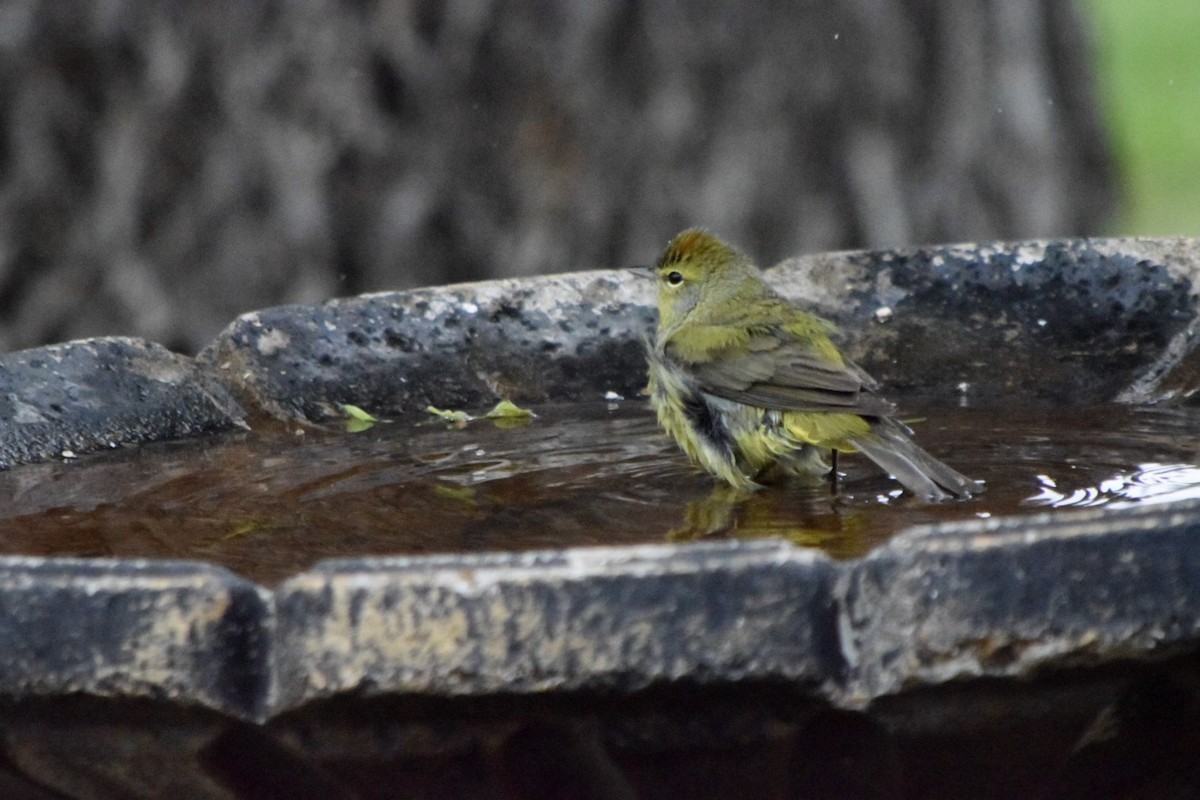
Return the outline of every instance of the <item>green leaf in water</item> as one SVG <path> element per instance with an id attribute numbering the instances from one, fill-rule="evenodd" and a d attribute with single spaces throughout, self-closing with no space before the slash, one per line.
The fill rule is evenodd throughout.
<path id="1" fill-rule="evenodd" d="M 527 424 L 530 419 L 536 416 L 531 410 L 522 408 L 508 400 L 502 400 L 483 416 L 490 419 L 499 427 L 505 427 L 522 424 Z M 461 410 L 448 410 L 440 409 L 431 405 L 426 408 L 427 413 L 432 414 L 457 427 L 462 427 L 476 418 Z"/>
<path id="2" fill-rule="evenodd" d="M 527 425 L 535 415 L 531 410 L 520 407 L 508 400 L 500 400 L 485 416 L 493 421 L 493 424 L 500 428 L 508 428 Z"/>
<path id="3" fill-rule="evenodd" d="M 434 485 L 434 491 L 436 496 L 443 499 L 448 500 L 461 505 L 473 508 L 477 506 L 476 491 L 474 487 L 464 486 L 458 486 L 439 482 Z"/>
<path id="4" fill-rule="evenodd" d="M 355 405 L 349 404 L 342 404 L 342 410 L 348 418 L 366 422 L 378 422 L 377 418 L 361 408 Z"/>
<path id="5" fill-rule="evenodd" d="M 379 420 L 368 412 L 355 405 L 349 404 L 342 404 L 341 409 L 346 417 L 346 421 L 345 426 L 348 433 L 358 433 L 369 429 L 375 425 Z"/>
<path id="6" fill-rule="evenodd" d="M 460 410 L 445 410 L 429 405 L 426 409 L 427 412 L 436 416 L 458 427 L 462 427 L 474 418 L 465 412 Z"/>
<path id="7" fill-rule="evenodd" d="M 222 540 L 232 540 L 244 537 L 254 533 L 266 527 L 265 523 L 261 519 L 248 518 L 238 521 L 236 520 L 231 522 L 228 529 L 222 536 Z"/>
<path id="8" fill-rule="evenodd" d="M 500 400 L 485 416 L 490 419 L 509 418 L 528 418 L 536 416 L 531 410 L 520 407 L 508 400 Z"/>

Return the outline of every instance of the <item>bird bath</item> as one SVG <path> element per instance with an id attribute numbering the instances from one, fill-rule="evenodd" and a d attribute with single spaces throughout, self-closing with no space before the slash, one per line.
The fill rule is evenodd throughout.
<path id="1" fill-rule="evenodd" d="M 932 507 L 906 502 L 886 478 L 851 463 L 839 499 L 791 489 L 763 493 L 734 511 L 736 537 L 681 526 L 709 491 L 655 428 L 637 393 L 645 382 L 641 338 L 653 325 L 652 286 L 614 271 L 445 287 L 265 310 L 240 317 L 195 360 L 134 339 L 98 339 L 0 355 L 0 493 L 4 495 L 0 627 L 0 787 L 17 797 L 921 797 L 1100 796 L 1160 786 L 1195 790 L 1200 712 L 1200 503 L 1191 500 L 1197 419 L 1187 400 L 1200 383 L 1195 351 L 1200 247 L 1192 240 L 1072 240 L 813 255 L 773 268 L 772 283 L 843 326 L 845 350 L 918 416 L 921 445 L 991 486 L 981 499 Z M 458 429 L 427 417 L 426 406 L 483 411 L 503 397 L 541 413 L 522 428 L 478 420 Z M 359 435 L 335 429 L 347 402 L 388 420 Z"/>

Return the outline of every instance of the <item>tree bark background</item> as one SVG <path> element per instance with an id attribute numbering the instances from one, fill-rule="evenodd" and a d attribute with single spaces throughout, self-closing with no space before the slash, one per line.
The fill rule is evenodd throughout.
<path id="1" fill-rule="evenodd" d="M 1096 233 L 1107 219 L 1114 199 L 1113 169 L 1092 83 L 1090 43 L 1076 9 L 1068 0 L 710 0 L 698 3 L 573 0 L 261 0 L 9 0 L 0 6 L 0 351 L 99 333 L 143 335 L 185 352 L 200 348 L 239 312 L 281 303 L 318 301 L 336 295 L 492 277 L 646 263 L 677 229 L 698 223 L 726 236 L 766 263 L 803 251 Z"/>

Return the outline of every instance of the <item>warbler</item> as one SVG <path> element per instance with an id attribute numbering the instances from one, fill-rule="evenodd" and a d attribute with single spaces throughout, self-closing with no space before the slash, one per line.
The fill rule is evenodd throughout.
<path id="1" fill-rule="evenodd" d="M 917 496 L 929 500 L 969 497 L 983 487 L 922 450 L 911 438 L 912 431 L 895 417 L 896 407 L 876 393 L 877 383 L 860 368 L 843 357 L 831 339 L 834 324 L 804 311 L 769 287 L 750 258 L 705 231 L 691 228 L 674 237 L 649 273 L 656 280 L 659 321 L 654 343 L 648 343 L 649 393 L 660 424 L 698 466 L 738 489 L 754 490 L 775 473 L 817 476 L 828 473 L 837 453 L 862 452 Z"/>

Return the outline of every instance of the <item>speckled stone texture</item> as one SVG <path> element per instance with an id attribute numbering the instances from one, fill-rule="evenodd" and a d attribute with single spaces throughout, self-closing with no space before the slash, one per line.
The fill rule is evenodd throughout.
<path id="1" fill-rule="evenodd" d="M 843 325 L 850 355 L 894 391 L 961 392 L 975 406 L 1000 405 L 1011 400 L 1083 403 L 1109 401 L 1142 385 L 1146 377 L 1178 351 L 1191 353 L 1197 315 L 1196 281 L 1200 268 L 1200 245 L 1194 240 L 1143 240 L 1131 239 L 979 244 L 891 251 L 821 254 L 788 260 L 771 270 L 775 285 L 786 295 L 807 300 L 820 313 Z M 1155 396 L 1153 391 L 1143 391 L 1138 400 Z M 1188 393 L 1200 385 L 1192 383 L 1182 391 Z"/>
<path id="2" fill-rule="evenodd" d="M 353 403 L 373 413 L 391 415 L 422 413 L 427 404 L 447 408 L 474 408 L 504 398 L 526 403 L 584 398 L 599 399 L 607 390 L 631 397 L 646 383 L 642 340 L 655 326 L 651 283 L 628 272 L 608 271 L 482 283 L 335 300 L 320 306 L 286 306 L 242 315 L 199 355 L 198 362 L 239 390 L 244 401 L 278 417 L 317 420 L 337 415 L 337 403 Z"/>
<path id="3" fill-rule="evenodd" d="M 777 680 L 815 688 L 840 678 L 844 670 L 836 641 L 832 593 L 833 563 L 821 555 L 769 542 L 731 543 L 683 548 L 646 546 L 508 555 L 334 561 L 294 578 L 277 589 L 280 704 L 285 708 L 342 693 L 397 693 L 447 696 L 582 690 L 636 691 L 652 685 L 684 680 L 702 684 L 735 680 Z"/>
<path id="4" fill-rule="evenodd" d="M 79 341 L 0 355 L 0 469 L 134 443 L 208 435 L 243 424 L 244 414 L 224 384 L 199 368 L 193 360 L 170 352 L 159 345 L 135 339 L 109 338 Z"/>
<path id="5" fill-rule="evenodd" d="M 817 255 L 789 260 L 770 270 L 770 279 L 785 293 L 840 324 L 846 351 L 893 391 L 965 394 L 974 405 L 1001 404 L 1010 400 L 1086 403 L 1190 394 L 1198 384 L 1182 370 L 1195 346 L 1197 245 L 1192 240 L 1072 240 L 1046 243 L 980 245 Z M 243 401 L 282 418 L 315 420 L 333 416 L 338 403 L 350 402 L 383 415 L 418 414 L 427 406 L 476 408 L 504 397 L 523 402 L 595 398 L 610 390 L 629 397 L 644 385 L 643 339 L 654 330 L 653 286 L 629 273 L 599 272 L 476 284 L 337 300 L 321 306 L 273 308 L 239 317 L 198 360 L 235 387 Z"/>
<path id="6" fill-rule="evenodd" d="M 1157 659 L 1200 644 L 1200 502 L 1188 501 L 1175 504 L 990 520 L 909 530 L 842 571 L 838 593 L 843 612 L 841 645 L 856 677 L 845 699 L 866 702 L 882 696 L 969 678 L 1027 677 L 1040 669 L 1094 666 L 1122 658 Z"/>
<path id="7" fill-rule="evenodd" d="M 643 340 L 654 331 L 653 286 L 630 273 L 607 271 L 481 283 L 341 299 L 316 306 L 284 306 L 242 315 L 193 361 L 137 339 L 98 339 L 0 355 L 0 467 L 143 441 L 203 435 L 244 423 L 246 413 L 264 413 L 286 420 L 319 421 L 338 415 L 338 405 L 349 402 L 386 417 L 421 414 L 426 406 L 475 409 L 504 398 L 526 403 L 601 397 L 607 391 L 634 397 L 644 384 Z M 1188 397 L 1199 386 L 1194 281 L 1200 258 L 1195 240 L 1076 240 L 824 254 L 794 258 L 769 270 L 778 289 L 840 324 L 846 351 L 893 391 L 960 393 L 977 406 L 1020 400 L 1079 403 Z"/>
<path id="8" fill-rule="evenodd" d="M 259 718 L 270 699 L 270 593 L 219 568 L 188 562 L 0 557 L 0 643 L 0 696 L 17 698 L 79 694 L 111 698 L 150 698 L 209 708 L 238 717 Z"/>

